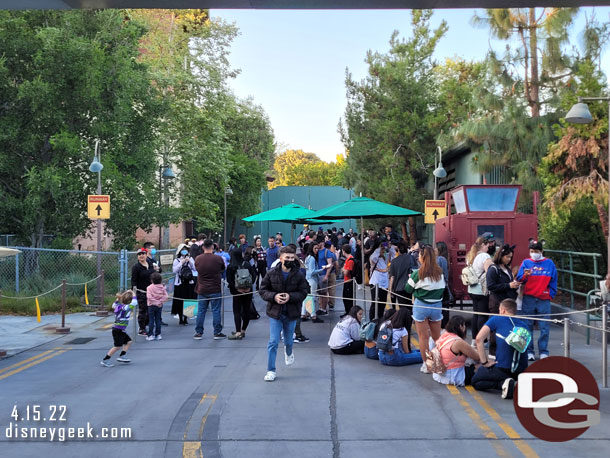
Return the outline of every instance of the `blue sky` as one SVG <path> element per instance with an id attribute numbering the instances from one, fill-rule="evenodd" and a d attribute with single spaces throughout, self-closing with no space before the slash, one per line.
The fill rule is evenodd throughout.
<path id="1" fill-rule="evenodd" d="M 241 69 L 241 74 L 230 84 L 236 95 L 243 98 L 251 95 L 257 104 L 262 105 L 269 116 L 278 142 L 283 146 L 315 153 L 329 162 L 345 150 L 336 129 L 346 105 L 344 80 L 346 67 L 357 80 L 366 76 L 367 67 L 364 61 L 367 50 L 386 52 L 389 48 L 389 38 L 394 30 L 399 30 L 402 36 L 408 36 L 411 30 L 409 10 L 212 10 L 211 15 L 236 24 L 241 31 L 231 47 L 230 63 L 233 67 Z M 487 29 L 476 28 L 469 24 L 475 10 L 435 10 L 432 25 L 437 27 L 444 18 L 450 28 L 437 47 L 436 56 L 438 60 L 458 56 L 471 60 L 483 59 L 491 44 L 496 49 L 504 45 L 492 41 Z M 610 8 L 582 9 L 576 24 L 571 29 L 571 42 L 576 44 L 585 19 L 584 11 L 594 11 L 599 21 L 608 21 Z M 606 52 L 602 63 L 608 68 L 610 60 Z"/>

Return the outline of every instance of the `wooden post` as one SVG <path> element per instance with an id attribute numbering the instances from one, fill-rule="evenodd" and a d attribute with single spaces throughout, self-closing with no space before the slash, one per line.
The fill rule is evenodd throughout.
<path id="1" fill-rule="evenodd" d="M 96 316 L 108 316 L 108 312 L 105 308 L 104 304 L 105 290 L 105 271 L 101 269 L 100 288 L 101 286 L 100 293 L 100 304 L 97 311 L 96 312 Z"/>
<path id="2" fill-rule="evenodd" d="M 66 285 L 67 281 L 64 279 L 63 281 L 62 279 L 62 316 L 61 327 L 56 328 L 56 332 L 59 333 L 66 334 L 70 332 L 70 328 L 65 327 L 65 320 L 66 298 Z"/>

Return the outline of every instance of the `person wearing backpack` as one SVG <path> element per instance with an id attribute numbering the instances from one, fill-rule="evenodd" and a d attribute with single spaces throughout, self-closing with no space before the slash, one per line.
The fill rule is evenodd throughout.
<path id="1" fill-rule="evenodd" d="M 471 266 L 473 272 L 478 281 L 477 284 L 468 284 L 468 293 L 472 299 L 473 303 L 473 311 L 478 312 L 489 313 L 489 301 L 488 292 L 484 291 L 482 283 L 486 282 L 486 272 L 493 261 L 489 251 L 495 246 L 494 237 L 491 232 L 486 232 L 478 237 L 468 253 L 466 259 L 468 266 Z M 487 319 L 486 315 L 472 315 L 472 322 L 471 327 L 473 343 L 480 329 Z"/>
<path id="2" fill-rule="evenodd" d="M 360 306 L 352 306 L 349 313 L 344 316 L 335 326 L 329 338 L 328 345 L 333 353 L 342 355 L 361 354 L 364 352 L 364 341 L 360 339 L 360 326 L 364 311 Z"/>
<path id="3" fill-rule="evenodd" d="M 441 373 L 437 372 L 433 372 L 433 378 L 436 382 L 447 385 L 463 386 L 470 385 L 474 373 L 475 365 L 465 366 L 467 357 L 475 361 L 479 361 L 480 357 L 477 351 L 464 340 L 466 336 L 467 327 L 464 318 L 458 315 L 450 318 L 446 326 L 446 332 L 443 333 L 436 342 L 436 347 L 440 355 L 442 365 L 445 370 Z"/>
<path id="4" fill-rule="evenodd" d="M 184 243 L 179 245 L 176 251 L 176 258 L 174 259 L 172 269 L 175 275 L 174 282 L 174 289 L 171 313 L 179 316 L 179 325 L 188 325 L 188 319 L 183 315 L 184 305 L 184 299 L 195 299 L 195 286 L 197 275 L 193 258 L 189 254 L 188 246 Z"/>
<path id="5" fill-rule="evenodd" d="M 377 339 L 377 345 L 380 363 L 384 365 L 393 366 L 401 366 L 422 363 L 421 355 L 419 350 L 415 350 L 411 351 L 409 341 L 410 337 L 406 328 L 410 320 L 408 309 L 403 307 L 393 315 L 391 319 L 381 324 Z"/>
<path id="6" fill-rule="evenodd" d="M 526 369 L 528 365 L 526 348 L 522 348 L 522 352 L 513 347 L 507 340 L 514 331 L 522 331 L 527 328 L 528 324 L 516 316 L 517 308 L 516 300 L 506 299 L 500 303 L 499 311 L 501 316 L 492 316 L 481 329 L 476 338 L 477 349 L 481 363 L 472 380 L 472 386 L 477 390 L 483 391 L 492 390 L 501 390 L 503 399 L 512 399 L 515 385 L 518 375 Z M 489 337 L 492 331 L 496 332 L 497 345 L 495 362 L 489 361 L 484 344 L 485 340 Z"/>
<path id="7" fill-rule="evenodd" d="M 364 354 L 368 359 L 379 360 L 379 354 L 376 343 L 378 336 L 380 324 L 389 321 L 396 312 L 396 310 L 392 308 L 385 310 L 383 317 L 381 319 L 377 319 L 367 322 L 362 325 L 360 330 L 361 338 L 364 342 Z"/>
<path id="8" fill-rule="evenodd" d="M 256 279 L 257 274 L 256 270 L 249 262 L 244 259 L 243 253 L 240 249 L 232 250 L 230 263 L 227 269 L 227 280 L 230 292 L 233 296 L 233 313 L 235 325 L 235 331 L 229 336 L 229 340 L 239 340 L 243 339 L 250 320 L 250 306 L 253 296 L 253 285 Z"/>

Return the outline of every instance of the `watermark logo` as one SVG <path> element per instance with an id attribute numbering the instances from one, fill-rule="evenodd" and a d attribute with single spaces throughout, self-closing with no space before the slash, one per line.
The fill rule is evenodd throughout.
<path id="1" fill-rule="evenodd" d="M 574 439 L 582 434 L 590 427 L 600 423 L 599 403 L 600 397 L 598 385 L 590 371 L 582 364 L 570 358 L 556 356 L 540 360 L 530 366 L 519 376 L 514 395 L 514 405 L 517 416 L 522 424 L 531 434 L 540 439 L 553 442 L 563 442 Z"/>

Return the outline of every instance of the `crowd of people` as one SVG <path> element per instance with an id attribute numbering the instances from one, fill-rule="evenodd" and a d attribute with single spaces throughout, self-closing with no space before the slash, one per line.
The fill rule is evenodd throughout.
<path id="1" fill-rule="evenodd" d="M 428 373 L 439 383 L 459 385 L 470 384 L 480 390 L 501 389 L 504 397 L 511 397 L 517 375 L 527 367 L 527 361 L 535 360 L 534 341 L 530 338 L 518 351 L 508 335 L 532 336 L 534 321 L 518 317 L 522 315 L 547 316 L 550 312 L 550 301 L 557 291 L 557 271 L 552 261 L 544 257 L 542 244 L 534 240 L 529 241 L 530 256 L 516 268 L 512 267 L 515 245 L 505 244 L 497 249 L 493 234 L 485 233 L 478 237 L 466 256 L 469 272 L 468 291 L 473 303 L 470 344 L 466 339 L 467 324 L 462 316 L 448 317 L 446 306 L 452 299 L 447 245 L 440 241 L 434 246 L 401 238 L 389 223 L 379 231 L 368 230 L 364 241 L 351 229 L 312 230 L 306 226 L 295 244 L 284 245 L 281 232 L 269 238 L 265 247 L 259 235 L 249 244 L 245 234 L 231 240 L 227 252 L 204 234 L 188 239 L 177 248 L 172 267 L 174 288 L 171 312 L 183 327 L 189 324 L 184 312 L 184 301 L 198 300 L 194 339 L 203 339 L 205 316 L 209 307 L 212 312 L 213 339 L 225 339 L 220 316 L 224 280 L 231 294 L 235 328 L 229 340 L 244 340 L 251 319 L 259 317 L 253 302 L 255 289 L 265 302 L 270 325 L 266 381 L 275 381 L 277 351 L 280 340 L 284 342 L 285 364 L 294 364 L 293 343 L 309 342 L 301 330 L 301 322 L 324 323 L 323 317 L 335 308 L 337 284 L 342 284 L 343 314 L 333 329 L 328 342 L 331 351 L 337 355 L 362 354 L 387 366 L 421 365 L 421 372 Z M 125 355 L 131 342 L 125 328 L 131 312 L 137 304 L 139 334 L 150 340 L 161 340 L 162 308 L 168 297 L 161 275 L 161 268 L 154 258 L 156 250 L 152 243 L 146 243 L 137 253 L 138 260 L 132 268 L 132 288 L 136 294 L 121 293 L 114 304 L 116 319 L 113 328 L 114 346 L 102 361 L 102 365 L 111 366 L 110 357 L 122 348 L 118 362 L 130 362 Z M 369 284 L 371 301 L 368 318 L 355 298 L 355 284 Z M 539 321 L 538 349 L 540 359 L 548 356 L 549 322 Z M 419 349 L 411 349 L 411 334 L 413 321 L 417 332 Z"/>

